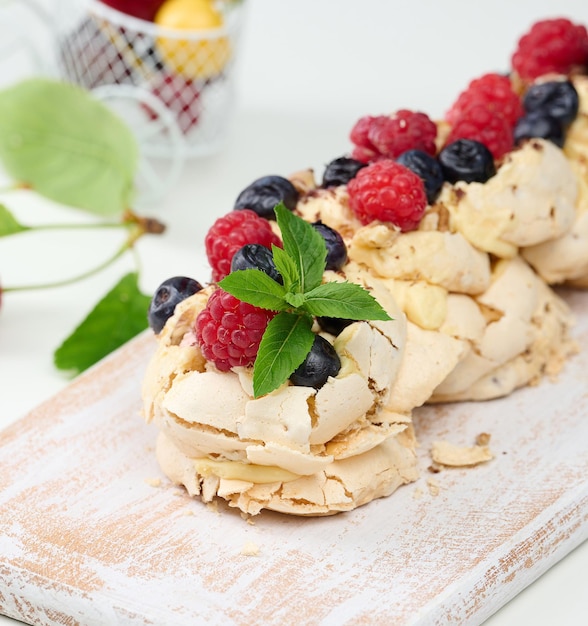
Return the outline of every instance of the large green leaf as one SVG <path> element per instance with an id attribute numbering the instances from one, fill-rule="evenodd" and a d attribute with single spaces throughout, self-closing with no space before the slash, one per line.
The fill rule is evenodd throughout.
<path id="1" fill-rule="evenodd" d="M 102 215 L 116 214 L 131 206 L 138 155 L 136 141 L 128 126 L 107 107 L 92 97 L 89 92 L 68 83 L 43 79 L 28 79 L 0 92 L 0 158 L 7 172 L 18 182 L 29 186 L 39 193 L 55 201 Z"/>
<path id="2" fill-rule="evenodd" d="M 83 371 L 129 340 L 147 327 L 147 311 L 151 298 L 138 290 L 138 273 L 127 273 L 107 295 L 103 297 L 83 321 L 55 352 L 54 361 L 58 368 L 75 374 Z"/>

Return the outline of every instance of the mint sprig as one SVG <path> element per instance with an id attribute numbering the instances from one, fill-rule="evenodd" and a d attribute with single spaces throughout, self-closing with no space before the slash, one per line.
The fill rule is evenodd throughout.
<path id="1" fill-rule="evenodd" d="M 282 235 L 283 249 L 274 246 L 272 252 L 274 263 L 283 280 L 283 286 L 260 270 L 254 269 L 234 271 L 219 282 L 219 286 L 240 300 L 261 308 L 279 312 L 270 322 L 262 338 L 253 370 L 253 390 L 256 398 L 272 392 L 284 383 L 304 360 L 312 347 L 314 336 L 312 330 L 313 316 L 322 316 L 355 320 L 391 320 L 390 316 L 367 290 L 355 283 L 333 281 L 322 283 L 326 264 L 327 249 L 323 238 L 308 222 L 295 215 L 281 203 L 275 207 L 276 219 Z"/>

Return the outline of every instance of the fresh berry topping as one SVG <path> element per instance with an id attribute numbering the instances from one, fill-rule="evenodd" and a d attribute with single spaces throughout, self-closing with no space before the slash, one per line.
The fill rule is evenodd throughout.
<path id="1" fill-rule="evenodd" d="M 176 276 L 166 280 L 158 287 L 153 296 L 148 309 L 148 322 L 150 327 L 156 334 L 160 333 L 168 319 L 173 315 L 176 305 L 188 297 L 201 290 L 202 286 L 196 280 L 182 276 Z"/>
<path id="2" fill-rule="evenodd" d="M 324 172 L 321 186 L 325 188 L 347 184 L 357 173 L 362 168 L 367 164 L 358 160 L 347 157 L 340 157 L 330 162 L 326 167 Z"/>
<path id="3" fill-rule="evenodd" d="M 273 258 L 271 250 L 265 246 L 260 244 L 246 244 L 233 255 L 231 263 L 231 272 L 236 271 L 250 269 L 258 269 L 265 273 L 278 283 L 283 284 L 283 278 L 277 270 Z"/>
<path id="4" fill-rule="evenodd" d="M 236 366 L 249 366 L 254 363 L 263 334 L 269 322 L 274 317 L 275 312 L 259 308 L 241 301 L 221 289 L 217 289 L 211 295 L 206 306 L 197 317 L 195 325 L 195 333 L 203 355 L 207 360 L 214 363 L 219 370 L 227 371 Z"/>
<path id="5" fill-rule="evenodd" d="M 212 269 L 212 277 L 214 281 L 218 281 L 225 277 L 230 272 L 233 255 L 241 248 L 248 243 L 256 243 L 269 248 L 274 244 L 281 247 L 281 242 L 279 238 L 273 231 L 269 222 L 259 216 L 252 210 L 232 211 L 217 220 L 210 229 L 205 238 L 205 247 L 207 256 Z"/>
<path id="6" fill-rule="evenodd" d="M 420 150 L 410 150 L 401 154 L 396 161 L 408 168 L 420 177 L 423 181 L 428 203 L 433 204 L 444 182 L 443 172 L 436 158 Z"/>
<path id="7" fill-rule="evenodd" d="M 340 358 L 332 345 L 320 335 L 316 335 L 311 350 L 303 362 L 294 372 L 289 379 L 294 385 L 301 386 L 312 387 L 319 390 L 327 381 L 330 376 L 336 376 L 340 370 L 341 366 Z"/>
<path id="8" fill-rule="evenodd" d="M 588 62 L 588 33 L 584 25 L 577 25 L 565 18 L 543 20 L 535 23 L 528 32 L 519 39 L 517 47 L 512 57 L 512 67 L 523 80 L 532 80 L 544 74 L 553 73 L 565 75 L 570 73 L 576 68 L 584 68 Z"/>
<path id="9" fill-rule="evenodd" d="M 322 330 L 335 336 L 339 335 L 345 327 L 349 326 L 353 321 L 348 319 L 320 316 L 315 318 Z"/>
<path id="10" fill-rule="evenodd" d="M 493 176 L 496 172 L 492 154 L 484 144 L 470 139 L 458 139 L 441 150 L 438 157 L 441 166 L 446 180 L 453 183 L 461 180 L 467 182 L 484 182 Z"/>
<path id="11" fill-rule="evenodd" d="M 311 224 L 315 229 L 324 239 L 327 250 L 326 265 L 325 270 L 339 271 L 347 261 L 347 247 L 340 233 L 320 221 Z"/>
<path id="12" fill-rule="evenodd" d="M 256 180 L 243 190 L 239 194 L 234 206 L 234 210 L 250 209 L 256 213 L 261 217 L 268 219 L 275 219 L 274 207 L 282 201 L 289 210 L 293 211 L 298 201 L 299 193 L 291 182 L 284 177 L 273 175 L 260 178 Z"/>
<path id="13" fill-rule="evenodd" d="M 452 125 L 456 123 L 469 108 L 475 105 L 483 105 L 490 110 L 503 116 L 512 128 L 523 113 L 520 97 L 514 90 L 510 79 L 506 76 L 495 73 L 489 73 L 471 81 L 466 90 L 462 92 L 445 116 L 447 121 Z"/>
<path id="14" fill-rule="evenodd" d="M 359 171 L 357 176 L 347 184 L 351 208 L 361 222 L 366 225 L 375 220 L 394 223 L 402 232 L 415 229 L 418 225 L 427 206 L 427 199 L 423 182 L 420 177 L 403 165 L 387 159 L 373 163 Z"/>
<path id="15" fill-rule="evenodd" d="M 563 147 L 565 136 L 564 128 L 560 122 L 551 116 L 545 115 L 540 111 L 535 111 L 522 117 L 517 124 L 514 131 L 514 137 L 517 145 L 527 139 L 538 138 L 542 138 L 550 141 L 559 147 Z"/>
<path id="16" fill-rule="evenodd" d="M 559 121 L 564 127 L 569 125 L 576 118 L 579 108 L 579 99 L 578 94 L 573 84 L 569 81 L 565 80 L 538 83 L 531 85 L 524 95 L 523 104 L 527 113 L 540 112 L 544 115 L 551 117 Z"/>
<path id="17" fill-rule="evenodd" d="M 490 151 L 495 159 L 499 159 L 512 149 L 514 144 L 512 128 L 502 116 L 484 104 L 474 104 L 464 111 L 452 127 L 447 140 L 447 145 L 459 139 L 467 139 L 474 140 L 485 145 Z"/>
<path id="18" fill-rule="evenodd" d="M 409 149 L 419 149 L 429 154 L 434 155 L 436 151 L 435 141 L 437 133 L 437 126 L 426 114 L 403 109 L 390 116 L 363 117 L 355 125 L 350 134 L 350 139 L 355 145 L 352 155 L 354 159 L 364 162 L 370 162 L 383 158 L 393 159 Z"/>

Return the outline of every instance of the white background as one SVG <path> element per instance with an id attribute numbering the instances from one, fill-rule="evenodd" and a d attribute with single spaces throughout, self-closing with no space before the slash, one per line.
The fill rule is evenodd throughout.
<path id="1" fill-rule="evenodd" d="M 158 217 L 169 226 L 164 237 L 143 239 L 139 244 L 142 289 L 150 294 L 168 275 L 187 274 L 206 282 L 209 276 L 203 253 L 203 235 L 216 217 L 229 211 L 239 191 L 253 179 L 266 174 L 286 174 L 312 166 L 319 177 L 326 162 L 349 151 L 348 133 L 356 120 L 366 114 L 376 115 L 404 108 L 418 109 L 439 118 L 470 79 L 489 71 L 506 71 L 517 39 L 537 19 L 562 15 L 588 24 L 588 6 L 585 0 L 468 2 L 457 0 L 295 0 L 249 0 L 238 70 L 238 99 L 227 147 L 218 155 L 189 161 L 177 183 L 159 203 L 143 205 L 140 212 Z M 52 351 L 124 272 L 135 267 L 127 256 L 106 272 L 74 286 L 50 291 L 6 294 L 0 313 L 0 427 L 5 426 L 69 382 L 52 365 Z M 20 235 L 0 242 L 0 283 L 7 285 L 38 282 L 76 273 L 99 262 L 121 242 L 116 232 L 90 235 Z M 588 600 L 587 596 L 588 546 L 584 544 L 486 622 L 492 626 L 527 623 L 539 626 L 586 623 Z M 35 39 L 44 60 L 50 59 L 52 41 L 45 26 L 24 8 L 22 0 L 0 3 L 0 88 L 32 72 L 30 58 L 17 50 L 23 39 Z M 0 199 L 26 223 L 83 220 L 87 218 L 22 193 L 3 193 Z M 72 0 L 37 0 L 54 15 L 69 8 Z M 0 624 L 13 622 L 0 616 Z"/>

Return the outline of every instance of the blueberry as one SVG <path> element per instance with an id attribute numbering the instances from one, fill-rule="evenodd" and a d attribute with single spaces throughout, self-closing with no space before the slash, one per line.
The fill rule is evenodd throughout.
<path id="1" fill-rule="evenodd" d="M 544 116 L 548 116 L 557 120 L 564 127 L 568 126 L 577 116 L 579 108 L 579 99 L 577 91 L 571 82 L 565 80 L 563 81 L 552 81 L 531 85 L 525 94 L 523 100 L 523 105 L 526 112 L 531 113 L 539 112 Z"/>
<path id="2" fill-rule="evenodd" d="M 324 188 L 342 185 L 346 184 L 355 177 L 358 171 L 367 165 L 367 164 L 349 157 L 340 157 L 328 163 L 323 174 L 323 178 L 321 186 Z"/>
<path id="3" fill-rule="evenodd" d="M 485 145 L 474 140 L 466 139 L 459 139 L 444 147 L 440 152 L 438 157 L 445 179 L 451 183 L 459 181 L 483 183 L 496 173 L 494 161 L 491 153 Z"/>
<path id="4" fill-rule="evenodd" d="M 327 250 L 326 265 L 326 269 L 336 271 L 340 270 L 347 261 L 347 248 L 341 235 L 335 230 L 320 221 L 316 221 L 312 225 L 315 229 L 324 239 Z"/>
<path id="5" fill-rule="evenodd" d="M 541 138 L 549 140 L 559 147 L 563 147 L 565 139 L 565 133 L 562 125 L 559 121 L 552 117 L 544 114 L 540 111 L 534 111 L 525 115 L 518 120 L 514 130 L 514 140 L 517 145 L 526 139 L 537 138 Z"/>
<path id="6" fill-rule="evenodd" d="M 349 326 L 354 320 L 345 319 L 341 318 L 337 318 L 322 316 L 324 317 L 318 316 L 316 320 L 322 330 L 335 336 L 339 335 L 345 327 Z"/>
<path id="7" fill-rule="evenodd" d="M 274 207 L 282 201 L 289 210 L 293 211 L 297 205 L 299 194 L 297 190 L 289 180 L 283 177 L 274 175 L 270 175 L 258 179 L 242 190 L 238 196 L 234 206 L 234 210 L 248 209 L 252 210 L 265 219 L 275 219 Z"/>
<path id="8" fill-rule="evenodd" d="M 283 284 L 283 279 L 276 268 L 271 250 L 260 244 L 247 244 L 234 253 L 231 263 L 231 272 L 240 270 L 251 269 L 259 269 L 265 273 L 278 283 Z"/>
<path id="9" fill-rule="evenodd" d="M 338 355 L 333 346 L 325 339 L 319 335 L 315 335 L 314 341 L 311 349 L 304 361 L 294 372 L 290 377 L 290 381 L 295 385 L 300 386 L 313 387 L 318 390 L 325 384 L 329 376 L 336 376 L 342 366 Z"/>
<path id="10" fill-rule="evenodd" d="M 160 333 L 166 322 L 173 314 L 177 304 L 202 289 L 202 285 L 194 279 L 182 276 L 176 276 L 166 280 L 158 287 L 153 296 L 148 309 L 148 321 L 149 325 L 156 334 Z"/>
<path id="11" fill-rule="evenodd" d="M 396 160 L 419 176 L 423 180 L 427 197 L 428 203 L 433 205 L 444 182 L 444 177 L 442 168 L 437 159 L 422 150 L 412 149 L 401 154 Z"/>

